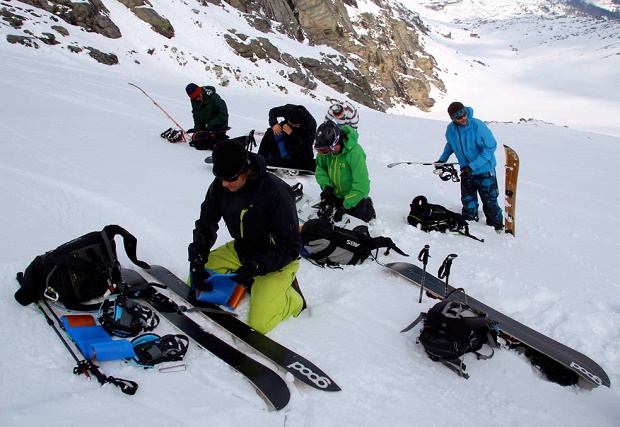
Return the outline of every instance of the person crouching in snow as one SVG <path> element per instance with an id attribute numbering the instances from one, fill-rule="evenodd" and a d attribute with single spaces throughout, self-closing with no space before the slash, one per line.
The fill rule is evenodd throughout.
<path id="1" fill-rule="evenodd" d="M 235 273 L 232 279 L 247 288 L 250 293 L 248 324 L 256 330 L 264 334 L 291 315 L 296 316 L 307 306 L 295 276 L 299 267 L 301 244 L 296 206 L 289 185 L 274 175 L 267 172 L 265 161 L 261 156 L 247 151 L 243 145 L 235 141 L 224 141 L 215 148 L 213 155 L 213 171 L 215 178 L 208 190 L 193 232 L 193 240 L 188 249 L 192 280 L 196 288 L 201 289 L 210 275 L 204 268 L 220 273 Z M 233 240 L 211 251 L 216 241 L 219 224 L 222 217 Z"/>

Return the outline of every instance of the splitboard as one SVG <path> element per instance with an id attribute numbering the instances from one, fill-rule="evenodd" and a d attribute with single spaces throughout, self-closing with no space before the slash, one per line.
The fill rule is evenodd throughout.
<path id="1" fill-rule="evenodd" d="M 164 295 L 157 291 L 155 287 L 148 287 L 147 282 L 139 273 L 133 270 L 122 269 L 123 280 L 131 287 L 147 288 L 136 293 L 136 297 L 144 300 L 160 315 L 199 346 L 224 362 L 241 374 L 254 386 L 259 394 L 276 410 L 280 410 L 287 406 L 290 399 L 290 392 L 286 383 L 278 374 L 204 329 L 185 314 L 183 309 Z"/>
<path id="2" fill-rule="evenodd" d="M 286 178 L 302 176 L 314 176 L 315 174 L 313 171 L 297 169 L 280 167 L 271 166 L 267 165 L 267 170 L 272 173 L 280 177 Z M 208 164 L 212 164 L 213 160 L 212 156 L 207 156 L 204 161 Z"/>
<path id="3" fill-rule="evenodd" d="M 577 385 L 589 389 L 601 385 L 610 387 L 610 380 L 607 374 L 596 362 L 579 352 L 556 341 L 532 329 L 467 295 L 463 292 L 457 292 L 451 293 L 455 287 L 448 286 L 449 299 L 465 303 L 471 307 L 485 314 L 498 328 L 501 336 L 509 343 L 513 343 L 512 347 L 518 348 L 520 343 L 544 355 L 560 364 L 567 370 L 569 374 L 573 373 L 579 376 Z M 416 285 L 421 286 L 423 271 L 420 267 L 406 262 L 394 262 L 386 264 L 388 268 Z M 424 282 L 424 288 L 436 298 L 442 299 L 446 291 L 446 283 L 426 271 Z"/>
<path id="4" fill-rule="evenodd" d="M 504 145 L 506 160 L 505 193 L 505 232 L 515 235 L 515 220 L 516 198 L 517 183 L 519 167 L 519 158 L 517 154 L 513 149 L 506 145 Z"/>
<path id="5" fill-rule="evenodd" d="M 229 332 L 290 373 L 298 380 L 313 388 L 325 391 L 339 391 L 340 387 L 322 370 L 305 358 L 252 328 L 215 304 L 197 300 L 192 294 L 192 289 L 182 280 L 164 267 L 151 264 L 151 268 L 144 271 L 163 284 L 185 301 L 195 307 L 210 309 L 201 313 Z"/>

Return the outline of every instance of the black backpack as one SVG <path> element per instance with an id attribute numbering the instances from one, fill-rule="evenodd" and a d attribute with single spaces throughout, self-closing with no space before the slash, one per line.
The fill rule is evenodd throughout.
<path id="1" fill-rule="evenodd" d="M 432 360 L 441 362 L 461 376 L 466 378 L 470 377 L 465 371 L 466 367 L 462 360 L 462 356 L 466 353 L 472 352 L 480 359 L 487 359 L 493 356 L 493 348 L 490 355 L 484 355 L 478 352 L 486 343 L 491 347 L 497 347 L 497 333 L 488 318 L 478 313 L 464 303 L 446 299 L 436 304 L 426 313 L 421 313 L 417 320 L 402 331 L 409 330 L 421 320 L 424 321 L 418 340 L 423 346 L 427 354 Z"/>
<path id="2" fill-rule="evenodd" d="M 100 304 L 87 306 L 81 303 L 104 295 L 112 286 L 121 283 L 121 268 L 117 258 L 114 236 L 119 235 L 123 237 L 125 250 L 130 260 L 135 264 L 143 268 L 150 268 L 149 264 L 138 260 L 136 255 L 137 239 L 123 228 L 117 225 L 108 225 L 101 231 L 88 233 L 35 258 L 23 273 L 18 273 L 17 278 L 22 287 L 14 294 L 16 300 L 24 306 L 40 300 L 43 296 L 62 303 L 69 309 L 86 311 L 98 308 Z"/>
<path id="3" fill-rule="evenodd" d="M 449 231 L 459 233 L 477 240 L 482 241 L 469 233 L 469 228 L 467 223 L 461 214 L 451 211 L 443 206 L 435 204 L 430 204 L 425 196 L 420 195 L 414 198 L 410 206 L 410 212 L 407 218 L 408 223 L 414 227 L 418 227 L 425 232 L 435 231 L 444 232 Z"/>
<path id="4" fill-rule="evenodd" d="M 301 228 L 302 248 L 302 256 L 313 261 L 318 264 L 331 266 L 360 264 L 370 257 L 375 258 L 379 248 L 385 247 L 387 254 L 391 249 L 404 256 L 408 256 L 394 244 L 390 238 L 384 237 L 371 237 L 368 230 L 367 226 L 360 225 L 351 230 L 333 225 L 330 221 L 324 218 L 315 218 L 307 221 Z"/>

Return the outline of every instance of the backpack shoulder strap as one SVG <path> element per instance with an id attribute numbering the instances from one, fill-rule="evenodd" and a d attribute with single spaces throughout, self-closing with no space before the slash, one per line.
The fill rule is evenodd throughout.
<path id="1" fill-rule="evenodd" d="M 112 247 L 110 241 L 113 240 L 116 235 L 121 235 L 123 238 L 125 251 L 130 260 L 136 265 L 145 269 L 149 269 L 150 265 L 143 261 L 137 260 L 137 240 L 133 235 L 123 228 L 117 225 L 107 225 L 102 231 L 102 235 L 108 251 L 112 251 Z M 112 260 L 116 261 L 115 253 L 111 252 L 110 256 Z"/>
<path id="2" fill-rule="evenodd" d="M 426 319 L 427 313 L 423 313 L 420 313 L 418 317 L 409 325 L 399 332 L 402 332 L 400 333 L 406 332 L 410 330 L 416 326 L 419 322 Z"/>

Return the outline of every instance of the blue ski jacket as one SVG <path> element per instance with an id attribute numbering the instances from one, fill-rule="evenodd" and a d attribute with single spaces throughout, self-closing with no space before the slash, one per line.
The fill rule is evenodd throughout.
<path id="1" fill-rule="evenodd" d="M 472 169 L 474 175 L 490 172 L 495 176 L 496 159 L 494 154 L 497 147 L 497 143 L 491 131 L 484 122 L 473 117 L 473 109 L 467 106 L 467 125 L 463 126 L 458 125 L 452 121 L 447 127 L 445 135 L 447 142 L 443 152 L 439 159 L 440 162 L 445 162 L 449 159 L 450 155 L 454 153 L 461 168 L 468 166 Z"/>

